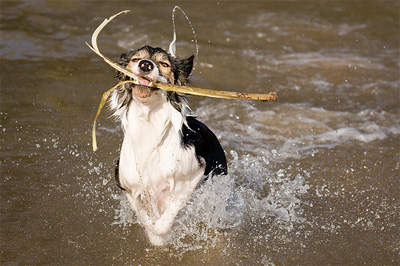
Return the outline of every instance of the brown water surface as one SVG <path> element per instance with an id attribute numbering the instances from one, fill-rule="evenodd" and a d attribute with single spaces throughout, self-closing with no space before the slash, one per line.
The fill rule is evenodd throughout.
<path id="1" fill-rule="evenodd" d="M 236 1 L 206 2 L 52 1 L 2 1 L 0 5 L 1 141 L 1 221 L 1 264 L 102 265 L 400 265 L 400 260 L 400 89 L 400 24 L 399 1 Z M 133 12 L 114 21 L 100 34 L 99 45 L 104 54 L 116 61 L 122 52 L 147 44 L 167 48 L 172 37 L 171 9 L 179 3 L 194 24 L 200 48 L 198 62 L 192 80 L 196 87 L 263 93 L 273 90 L 279 93 L 278 101 L 269 103 L 188 97 L 195 112 L 218 136 L 227 154 L 230 174 L 207 183 L 197 191 L 176 219 L 167 247 L 157 248 L 150 245 L 122 193 L 115 184 L 113 172 L 122 138 L 121 129 L 104 109 L 99 119 L 98 135 L 99 151 L 94 154 L 91 149 L 91 125 L 102 93 L 115 84 L 114 71 L 85 45 L 94 30 L 106 17 L 125 9 Z M 194 53 L 193 34 L 182 16 L 177 14 L 177 55 L 183 57 Z"/>

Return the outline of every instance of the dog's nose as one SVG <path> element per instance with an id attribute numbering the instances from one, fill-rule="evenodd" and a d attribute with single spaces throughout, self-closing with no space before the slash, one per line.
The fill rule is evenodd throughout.
<path id="1" fill-rule="evenodd" d="M 141 71 L 145 72 L 149 72 L 153 70 L 154 66 L 152 62 L 148 60 L 142 60 L 140 61 L 138 66 Z"/>

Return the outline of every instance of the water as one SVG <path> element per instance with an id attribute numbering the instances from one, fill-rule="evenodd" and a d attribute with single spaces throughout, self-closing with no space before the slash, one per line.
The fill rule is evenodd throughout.
<path id="1" fill-rule="evenodd" d="M 399 199 L 400 153 L 399 46 L 399 3 L 395 1 L 327 2 L 317 5 L 313 2 L 206 2 L 202 3 L 43 1 L 1 1 L 1 40 L 0 45 L 1 67 L 1 264 L 148 265 L 310 265 L 342 264 L 400 265 Z M 151 247 L 124 197 L 113 181 L 113 171 L 122 137 L 119 127 L 104 109 L 99 119 L 98 136 L 99 152 L 91 152 L 91 125 L 102 93 L 114 84 L 114 71 L 84 45 L 104 18 L 125 9 L 132 9 L 131 13 L 112 22 L 99 36 L 100 51 L 115 60 L 123 51 L 146 44 L 167 48 L 172 36 L 171 9 L 178 3 L 187 13 L 195 27 L 200 49 L 198 64 L 192 80 L 195 86 L 204 88 L 256 92 L 278 91 L 279 97 L 276 102 L 266 103 L 190 97 L 189 101 L 199 118 L 213 129 L 225 149 L 229 166 L 229 175 L 208 182 L 198 190 L 180 213 L 169 237 L 170 244 L 161 248 Z M 195 51 L 190 28 L 183 17 L 177 15 L 177 54 L 184 57 Z"/>

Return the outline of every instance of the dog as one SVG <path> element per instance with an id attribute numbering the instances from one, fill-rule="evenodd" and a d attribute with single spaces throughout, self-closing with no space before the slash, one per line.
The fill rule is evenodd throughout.
<path id="1" fill-rule="evenodd" d="M 185 204 L 197 186 L 204 182 L 208 177 L 227 174 L 227 166 L 225 154 L 217 138 L 211 130 L 193 115 L 186 98 L 183 94 L 152 88 L 151 83 L 160 82 L 178 85 L 187 85 L 193 67 L 194 55 L 184 59 L 177 58 L 159 47 L 144 46 L 138 49 L 122 54 L 118 63 L 143 79 L 139 84 L 125 83 L 112 93 L 110 100 L 110 106 L 115 115 L 121 122 L 124 136 L 116 169 L 116 175 L 117 185 L 124 190 L 128 200 L 138 219 L 139 223 L 143 226 L 150 241 L 153 245 L 163 245 L 179 211 Z M 117 72 L 118 81 L 123 81 L 131 79 L 121 72 Z"/>

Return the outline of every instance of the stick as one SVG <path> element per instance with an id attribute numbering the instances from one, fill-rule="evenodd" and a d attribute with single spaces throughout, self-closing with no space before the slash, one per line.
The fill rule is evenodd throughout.
<path id="1" fill-rule="evenodd" d="M 129 80 L 128 81 L 124 81 L 120 82 L 114 86 L 109 90 L 103 93 L 95 118 L 93 123 L 92 132 L 92 143 L 93 151 L 97 151 L 98 147 L 97 148 L 96 131 L 96 122 L 98 117 L 108 98 L 112 91 L 114 90 L 121 85 L 128 83 L 134 83 L 133 81 Z"/>
<path id="2" fill-rule="evenodd" d="M 206 89 L 196 88 L 185 86 L 180 86 L 171 84 L 161 83 L 154 83 L 150 85 L 150 86 L 168 91 L 178 92 L 200 96 L 204 96 L 208 97 L 230 99 L 258 100 L 263 101 L 274 101 L 277 97 L 277 93 L 271 92 L 268 94 L 260 94 L 246 93 L 223 91 L 219 91 Z M 103 21 L 94 32 L 91 39 L 92 45 L 91 47 L 87 42 L 88 47 L 98 55 L 108 64 L 115 69 L 119 71 L 132 78 L 133 83 L 138 84 L 141 78 L 136 75 L 128 69 L 119 65 L 103 55 L 98 48 L 97 42 L 97 38 L 102 29 L 114 18 L 121 14 L 131 12 L 128 10 L 120 12 Z"/>
<path id="3" fill-rule="evenodd" d="M 153 83 L 153 87 L 161 89 L 168 91 L 171 91 L 183 93 L 200 96 L 205 96 L 214 98 L 229 99 L 251 100 L 266 101 L 274 101 L 277 97 L 277 92 L 271 92 L 267 94 L 243 93 L 239 92 L 221 91 L 205 89 L 189 87 L 187 86 L 178 86 L 169 84 L 161 83 Z"/>

